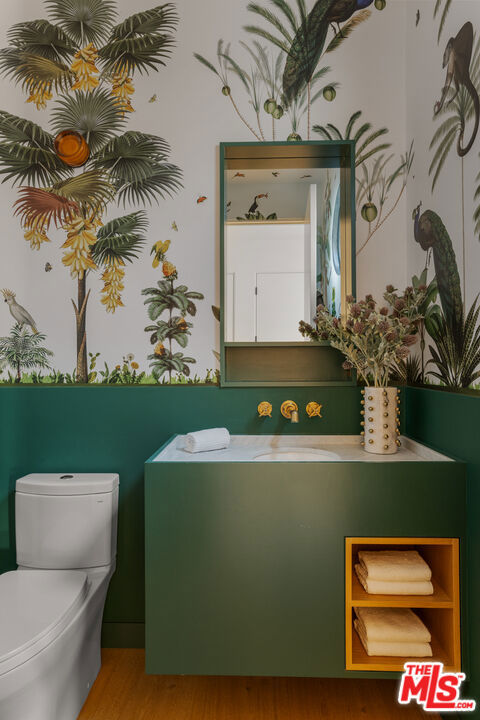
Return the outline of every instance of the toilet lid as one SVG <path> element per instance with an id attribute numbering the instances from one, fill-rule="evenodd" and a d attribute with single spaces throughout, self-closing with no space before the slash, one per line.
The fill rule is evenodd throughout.
<path id="1" fill-rule="evenodd" d="M 80 571 L 60 570 L 17 570 L 0 575 L 0 674 L 26 661 L 47 644 L 62 631 L 81 604 L 85 597 L 88 589 L 87 574 Z"/>

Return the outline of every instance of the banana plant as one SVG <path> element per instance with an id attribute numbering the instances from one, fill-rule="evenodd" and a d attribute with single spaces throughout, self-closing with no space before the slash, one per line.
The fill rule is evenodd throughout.
<path id="1" fill-rule="evenodd" d="M 146 217 L 142 212 L 128 213 L 102 226 L 102 217 L 110 204 L 144 206 L 173 194 L 181 187 L 181 170 L 167 161 L 170 151 L 167 141 L 155 135 L 126 129 L 127 117 L 132 111 L 135 74 L 156 71 L 165 64 L 172 51 L 177 15 L 173 4 L 168 3 L 134 14 L 116 25 L 116 3 L 112 0 L 44 0 L 48 18 L 18 23 L 7 32 L 8 46 L 0 51 L 0 73 L 17 83 L 27 95 L 27 101 L 41 111 L 53 104 L 49 129 L 5 111 L 0 111 L 0 172 L 8 182 L 19 186 L 19 198 L 14 208 L 22 223 L 25 238 L 35 250 L 49 240 L 48 233 L 52 224 L 67 232 L 62 261 L 77 281 L 77 300 L 72 300 L 76 322 L 76 379 L 82 383 L 88 382 L 86 311 L 90 293 L 87 287 L 87 276 L 98 270 L 102 271 L 103 287 L 101 300 L 107 312 L 113 312 L 123 305 L 121 298 L 126 263 L 137 259 L 145 241 Z M 55 136 L 64 130 L 75 131 L 88 145 L 88 160 L 80 170 L 73 169 L 55 150 Z"/>

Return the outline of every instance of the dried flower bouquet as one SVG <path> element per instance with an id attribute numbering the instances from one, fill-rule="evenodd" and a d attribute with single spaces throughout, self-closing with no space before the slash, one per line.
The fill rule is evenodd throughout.
<path id="1" fill-rule="evenodd" d="M 322 305 L 318 306 L 314 326 L 300 320 L 299 329 L 302 335 L 313 340 L 328 340 L 332 347 L 339 349 L 345 356 L 344 369 L 355 369 L 368 386 L 381 387 L 388 386 L 390 377 L 400 362 L 405 361 L 417 339 L 418 326 L 422 318 L 420 308 L 425 298 L 426 287 L 422 285 L 417 288 L 409 287 L 400 295 L 392 285 L 388 285 L 383 296 L 385 303 L 379 306 L 370 294 L 363 300 L 356 301 L 352 296 L 347 296 L 346 314 L 342 317 L 335 317 Z"/>

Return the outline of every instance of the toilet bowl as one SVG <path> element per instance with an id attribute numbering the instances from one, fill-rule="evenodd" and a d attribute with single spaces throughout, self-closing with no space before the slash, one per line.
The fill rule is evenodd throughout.
<path id="1" fill-rule="evenodd" d="M 18 570 L 0 575 L 0 720 L 76 720 L 100 668 L 100 641 L 102 617 L 108 585 L 115 568 L 118 491 L 118 475 L 31 475 L 16 482 L 16 526 Z"/>

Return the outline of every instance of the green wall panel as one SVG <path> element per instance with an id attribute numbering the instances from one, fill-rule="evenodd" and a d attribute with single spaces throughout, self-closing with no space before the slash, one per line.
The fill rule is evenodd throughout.
<path id="1" fill-rule="evenodd" d="M 205 386 L 119 387 L 0 387 L 1 434 L 0 438 L 0 571 L 15 568 L 14 523 L 14 490 L 16 478 L 28 472 L 69 471 L 79 472 L 114 471 L 120 474 L 120 501 L 117 570 L 111 582 L 104 620 L 112 625 L 105 634 L 105 643 L 112 644 L 117 638 L 136 638 L 133 644 L 141 643 L 142 628 L 135 629 L 133 625 L 144 622 L 144 503 L 143 476 L 145 460 L 173 434 L 215 426 L 226 426 L 232 433 L 249 434 L 275 433 L 294 434 L 353 434 L 359 432 L 359 390 L 355 388 L 239 388 L 223 389 Z M 294 426 L 280 416 L 280 404 L 285 399 L 294 399 L 300 407 L 300 423 Z M 304 407 L 312 399 L 323 404 L 323 419 L 307 419 Z M 255 409 L 262 399 L 273 403 L 273 419 L 259 419 Z M 114 624 L 126 624 L 117 632 Z"/>
<path id="2" fill-rule="evenodd" d="M 463 694 L 476 700 L 480 706 L 480 502 L 480 397 L 430 389 L 408 388 L 406 396 L 406 431 L 408 435 L 436 449 L 450 454 L 466 462 L 467 474 L 466 504 L 467 508 L 467 582 L 468 628 L 467 636 L 469 647 L 469 687 Z M 480 718 L 480 709 L 473 713 L 467 713 L 470 718 Z"/>

